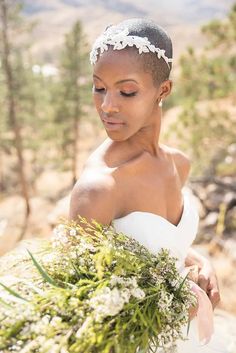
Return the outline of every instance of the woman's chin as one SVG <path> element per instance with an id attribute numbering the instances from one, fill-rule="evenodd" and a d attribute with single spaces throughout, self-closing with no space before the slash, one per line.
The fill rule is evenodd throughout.
<path id="1" fill-rule="evenodd" d="M 113 133 L 113 134 L 109 132 L 109 134 L 107 131 L 107 135 L 111 140 L 119 142 L 126 141 L 127 139 L 127 137 L 116 134 Z"/>
<path id="2" fill-rule="evenodd" d="M 115 141 L 121 142 L 127 140 L 129 136 L 126 135 L 128 134 L 125 134 L 119 131 L 114 131 L 108 130 L 106 129 L 107 136 L 112 140 Z"/>

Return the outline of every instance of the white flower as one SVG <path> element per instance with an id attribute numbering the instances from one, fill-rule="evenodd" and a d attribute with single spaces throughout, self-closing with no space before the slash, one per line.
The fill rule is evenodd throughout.
<path id="1" fill-rule="evenodd" d="M 87 250 L 92 251 L 90 252 L 95 252 L 96 250 L 96 249 L 93 245 L 89 243 L 83 238 L 81 238 L 80 241 L 79 247 L 79 251 L 81 254 L 85 252 Z"/>
<path id="2" fill-rule="evenodd" d="M 64 224 L 60 224 L 58 225 L 54 228 L 53 233 L 57 236 L 62 236 L 66 235 L 66 228 Z"/>
<path id="3" fill-rule="evenodd" d="M 123 292 L 123 293 L 116 288 L 113 288 L 112 290 L 108 287 L 104 287 L 99 293 L 99 294 L 94 297 L 91 298 L 89 304 L 90 302 L 91 307 L 94 308 L 96 317 L 97 320 L 109 316 L 114 316 L 118 314 L 123 308 L 124 304 L 129 300 L 129 295 L 128 297 L 127 292 Z"/>
<path id="4" fill-rule="evenodd" d="M 86 332 L 89 326 L 92 321 L 92 318 L 91 317 L 87 317 L 82 325 L 78 330 L 76 333 L 76 338 L 81 338 L 84 333 L 85 332 Z"/>
<path id="5" fill-rule="evenodd" d="M 135 277 L 130 278 L 126 278 L 114 275 L 111 275 L 111 280 L 110 282 L 112 286 L 117 285 L 115 284 L 120 284 L 126 286 L 136 288 L 138 286 L 137 281 Z"/>
<path id="6" fill-rule="evenodd" d="M 113 286 L 117 284 L 117 283 L 121 283 L 119 282 L 121 279 L 122 278 L 118 276 L 113 274 L 112 276 L 111 274 L 111 278 L 110 282 L 111 286 Z"/>
<path id="7" fill-rule="evenodd" d="M 159 299 L 158 300 L 158 308 L 159 310 L 164 312 L 169 310 L 171 306 L 173 298 L 173 294 L 166 293 L 162 292 L 159 293 L 161 294 Z"/>
<path id="8" fill-rule="evenodd" d="M 125 303 L 129 302 L 129 300 L 131 296 L 131 291 L 126 288 L 122 290 L 121 289 L 120 294 L 124 302 Z"/>
<path id="9" fill-rule="evenodd" d="M 61 224 L 60 224 L 54 228 L 53 231 L 53 244 L 56 248 L 56 246 L 62 244 L 66 244 L 68 241 L 67 234 L 67 230 L 65 225 Z"/>
<path id="10" fill-rule="evenodd" d="M 50 324 L 50 326 L 55 327 L 56 327 L 62 322 L 62 318 L 57 316 L 54 316 L 51 321 Z"/>
<path id="11" fill-rule="evenodd" d="M 143 299 L 145 296 L 145 292 L 140 288 L 134 288 L 136 289 L 132 289 L 131 292 L 132 296 L 133 296 L 139 299 Z"/>
<path id="12" fill-rule="evenodd" d="M 75 230 L 74 228 L 69 231 L 70 236 L 75 236 L 77 234 L 76 229 Z"/>

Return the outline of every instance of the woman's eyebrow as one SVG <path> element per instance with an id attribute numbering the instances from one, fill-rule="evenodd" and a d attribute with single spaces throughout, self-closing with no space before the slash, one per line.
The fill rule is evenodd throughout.
<path id="1" fill-rule="evenodd" d="M 93 73 L 93 78 L 95 78 L 101 81 L 102 81 L 102 79 L 96 75 L 94 74 Z"/>
<path id="2" fill-rule="evenodd" d="M 129 81 L 135 82 L 137 84 L 139 83 L 135 80 L 130 78 L 131 79 L 127 78 L 129 79 L 125 79 L 117 81 L 115 84 L 118 84 L 123 83 Z M 102 79 L 98 77 L 98 76 L 94 74 L 93 77 L 98 79 L 102 81 Z"/>
<path id="3" fill-rule="evenodd" d="M 132 79 L 122 79 L 124 80 L 117 81 L 116 84 L 117 84 L 129 81 L 135 82 L 137 85 L 138 83 L 136 80 Z"/>

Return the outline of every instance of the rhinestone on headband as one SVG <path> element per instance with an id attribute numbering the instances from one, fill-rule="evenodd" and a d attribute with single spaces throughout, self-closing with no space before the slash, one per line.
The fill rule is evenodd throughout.
<path id="1" fill-rule="evenodd" d="M 94 44 L 90 53 L 90 60 L 91 64 L 95 64 L 98 58 L 99 53 L 98 51 L 100 48 L 100 54 L 108 50 L 108 45 L 112 45 L 114 50 L 119 50 L 123 49 L 128 46 L 130 47 L 135 46 L 138 50 L 139 54 L 144 53 L 151 52 L 156 53 L 158 58 L 163 58 L 170 69 L 169 63 L 172 62 L 172 58 L 168 58 L 165 54 L 165 50 L 159 48 L 150 43 L 147 37 L 141 37 L 137 36 L 129 35 L 129 32 L 127 28 L 121 31 L 114 30 L 114 27 L 109 27 L 102 35 L 97 38 Z"/>

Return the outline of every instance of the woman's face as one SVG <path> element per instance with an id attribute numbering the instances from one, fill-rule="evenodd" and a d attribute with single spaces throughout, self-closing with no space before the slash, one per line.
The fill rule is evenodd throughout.
<path id="1" fill-rule="evenodd" d="M 114 50 L 111 48 L 102 54 L 94 66 L 93 85 L 93 97 L 96 108 L 108 135 L 112 140 L 122 141 L 127 139 L 143 129 L 152 128 L 157 122 L 157 114 L 162 86 L 158 87 L 154 86 L 151 74 L 142 70 L 141 64 L 137 58 L 137 54 L 129 50 Z"/>

